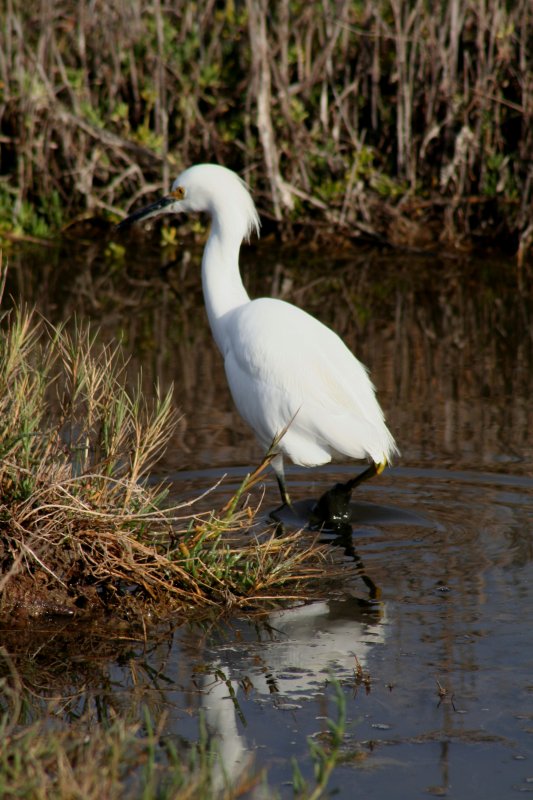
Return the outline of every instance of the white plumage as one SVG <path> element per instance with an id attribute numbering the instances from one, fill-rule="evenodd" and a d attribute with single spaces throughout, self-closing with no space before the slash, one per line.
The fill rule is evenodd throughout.
<path id="1" fill-rule="evenodd" d="M 334 459 L 369 460 L 380 471 L 398 450 L 387 427 L 366 369 L 354 356 L 335 333 L 304 311 L 286 302 L 270 298 L 250 299 L 242 283 L 238 260 L 241 243 L 254 231 L 259 233 L 259 217 L 246 186 L 235 173 L 221 166 L 202 164 L 186 169 L 174 182 L 170 195 L 128 217 L 119 227 L 163 213 L 202 211 L 210 213 L 212 224 L 202 261 L 202 283 L 208 317 L 215 340 L 223 356 L 228 383 L 236 406 L 266 451 L 274 439 L 288 426 L 277 446 L 277 454 L 273 462 L 284 501 L 288 501 L 283 475 L 283 456 L 304 467 L 323 465 Z"/>

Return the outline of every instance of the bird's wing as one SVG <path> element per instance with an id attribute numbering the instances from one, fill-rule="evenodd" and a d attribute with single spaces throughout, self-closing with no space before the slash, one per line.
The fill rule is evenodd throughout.
<path id="1" fill-rule="evenodd" d="M 264 446 L 268 446 L 272 440 L 287 425 L 291 425 L 283 440 L 282 448 L 296 464 L 326 463 L 335 453 L 355 458 L 375 457 L 387 451 L 387 437 L 392 442 L 365 368 L 353 355 L 335 333 L 307 313 L 283 301 L 265 298 L 256 300 L 232 312 L 227 321 L 225 364 L 229 385 L 239 412 L 251 426 Z"/>

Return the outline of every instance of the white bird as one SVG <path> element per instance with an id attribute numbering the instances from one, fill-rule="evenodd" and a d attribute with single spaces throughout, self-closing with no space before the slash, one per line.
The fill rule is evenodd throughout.
<path id="1" fill-rule="evenodd" d="M 127 217 L 118 227 L 123 228 L 134 222 L 165 214 L 185 212 L 207 212 L 211 218 L 211 229 L 202 258 L 202 282 L 205 303 L 212 333 L 223 358 L 228 382 L 236 407 L 267 453 L 275 441 L 273 464 L 283 503 L 290 505 L 283 469 L 284 456 L 298 466 L 312 467 L 326 464 L 332 460 L 367 460 L 371 465 L 361 475 L 341 486 L 349 492 L 357 483 L 382 471 L 398 450 L 384 418 L 366 369 L 333 331 L 301 309 L 285 301 L 271 298 L 250 299 L 242 281 L 239 268 L 239 252 L 242 241 L 255 232 L 259 235 L 259 216 L 246 185 L 233 171 L 219 165 L 199 164 L 186 169 L 173 183 L 170 194 Z"/>

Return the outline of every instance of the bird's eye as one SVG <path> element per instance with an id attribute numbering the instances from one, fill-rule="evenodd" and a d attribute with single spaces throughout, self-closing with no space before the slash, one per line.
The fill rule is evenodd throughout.
<path id="1" fill-rule="evenodd" d="M 170 192 L 171 196 L 178 200 L 184 199 L 185 195 L 185 190 L 182 186 L 178 186 L 177 188 Z"/>

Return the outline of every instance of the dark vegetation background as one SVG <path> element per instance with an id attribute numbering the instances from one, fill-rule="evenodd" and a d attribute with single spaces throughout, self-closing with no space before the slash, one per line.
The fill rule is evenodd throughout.
<path id="1" fill-rule="evenodd" d="M 238 170 L 251 183 L 263 215 L 292 229 L 342 232 L 349 237 L 367 236 L 401 246 L 465 248 L 495 244 L 523 258 L 533 237 L 531 210 L 533 195 L 533 5 L 530 0 L 315 0 L 207 0 L 203 3 L 180 0 L 4 0 L 0 7 L 0 223 L 5 235 L 48 236 L 82 216 L 104 216 L 128 209 L 162 191 L 182 168 L 197 161 L 216 161 Z"/>

